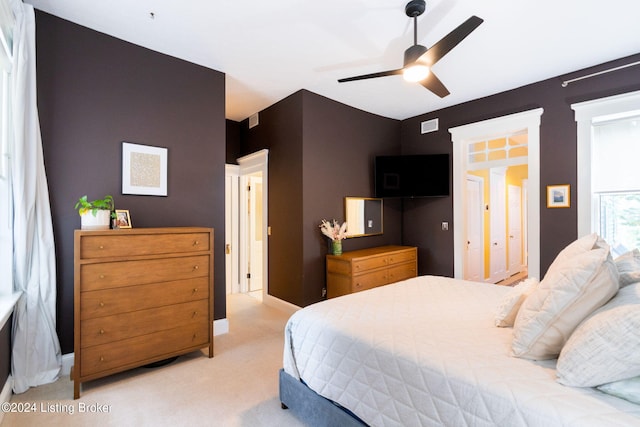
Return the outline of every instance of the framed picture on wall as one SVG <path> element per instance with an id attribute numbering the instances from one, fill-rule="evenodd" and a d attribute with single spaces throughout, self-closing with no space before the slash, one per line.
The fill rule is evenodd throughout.
<path id="1" fill-rule="evenodd" d="M 115 220 L 114 228 L 132 228 L 131 218 L 129 212 L 129 210 L 122 210 L 116 209 L 115 212 L 116 216 L 114 222 Z"/>
<path id="2" fill-rule="evenodd" d="M 547 208 L 566 208 L 570 207 L 570 184 L 564 185 L 551 185 L 547 186 Z"/>
<path id="3" fill-rule="evenodd" d="M 149 146 L 123 142 L 122 145 L 122 194 L 167 196 L 167 148 Z"/>

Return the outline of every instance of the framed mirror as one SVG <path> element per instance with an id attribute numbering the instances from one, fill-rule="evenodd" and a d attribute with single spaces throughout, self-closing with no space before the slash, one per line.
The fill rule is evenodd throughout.
<path id="1" fill-rule="evenodd" d="M 383 234 L 383 200 L 379 198 L 345 197 L 345 216 L 347 224 L 347 237 L 355 237 L 377 235 Z"/>

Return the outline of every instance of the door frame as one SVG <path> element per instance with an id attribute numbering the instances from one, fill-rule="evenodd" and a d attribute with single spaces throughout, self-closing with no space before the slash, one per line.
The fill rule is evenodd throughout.
<path id="1" fill-rule="evenodd" d="M 488 139 L 492 136 L 513 133 L 526 129 L 528 136 L 528 186 L 527 190 L 529 203 L 527 207 L 528 225 L 528 254 L 529 276 L 540 278 L 540 125 L 543 108 L 538 108 L 532 110 L 460 126 L 448 129 L 452 136 L 453 150 L 453 195 L 454 215 L 454 278 L 463 279 L 465 234 L 463 226 L 455 226 L 464 224 L 464 216 L 466 209 L 464 188 L 466 181 L 468 158 L 468 143 L 483 139 Z"/>
<path id="2" fill-rule="evenodd" d="M 240 169 L 238 165 L 225 164 L 225 272 L 226 270 L 225 284 L 226 294 L 236 293 L 240 291 L 239 270 L 239 254 L 240 250 L 239 235 L 239 183 Z M 227 183 L 231 184 L 229 189 Z"/>

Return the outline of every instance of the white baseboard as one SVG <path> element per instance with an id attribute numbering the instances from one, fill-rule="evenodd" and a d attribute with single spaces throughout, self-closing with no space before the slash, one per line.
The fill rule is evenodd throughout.
<path id="1" fill-rule="evenodd" d="M 60 377 L 65 377 L 70 378 L 70 374 L 71 368 L 74 364 L 74 353 L 70 353 L 62 355 L 62 365 L 60 375 Z"/>
<path id="2" fill-rule="evenodd" d="M 12 395 L 13 379 L 10 373 L 0 393 L 0 404 L 9 402 Z M 4 411 L 0 411 L 0 424 L 2 424 L 3 419 L 4 415 Z"/>
<path id="3" fill-rule="evenodd" d="M 225 334 L 229 332 L 229 323 L 227 318 L 223 318 L 225 319 L 214 320 L 214 336 Z"/>

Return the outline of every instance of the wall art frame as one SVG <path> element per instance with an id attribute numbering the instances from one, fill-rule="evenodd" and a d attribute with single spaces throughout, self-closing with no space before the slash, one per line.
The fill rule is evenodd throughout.
<path id="1" fill-rule="evenodd" d="M 570 184 L 564 184 L 562 185 L 547 185 L 547 208 L 570 208 Z"/>
<path id="2" fill-rule="evenodd" d="M 163 196 L 167 196 L 167 182 L 168 150 L 167 148 L 136 144 L 127 142 L 122 142 L 122 194 Z"/>

